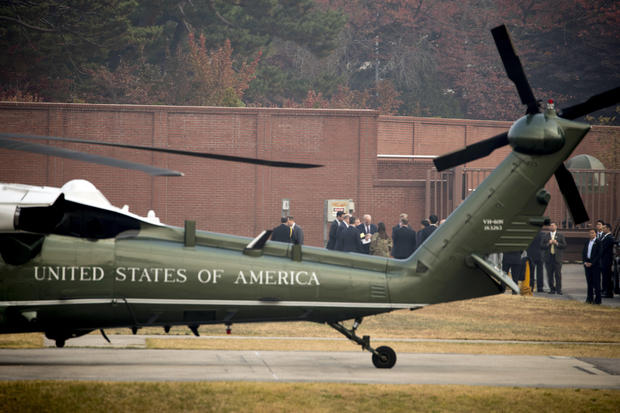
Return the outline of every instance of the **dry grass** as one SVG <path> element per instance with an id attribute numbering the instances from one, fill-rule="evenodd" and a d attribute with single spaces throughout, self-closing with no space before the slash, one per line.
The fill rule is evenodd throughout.
<path id="1" fill-rule="evenodd" d="M 388 344 L 398 352 L 534 355 L 555 355 L 560 356 L 620 358 L 620 309 L 588 305 L 568 300 L 553 300 L 542 298 L 505 295 L 435 305 L 414 311 L 402 310 L 365 319 L 358 331 L 359 335 L 372 335 L 373 345 Z M 185 339 L 148 339 L 147 346 L 153 348 L 256 350 L 355 351 L 358 347 L 345 340 L 332 340 L 343 336 L 325 325 L 302 322 L 233 325 L 234 336 L 253 337 L 323 337 L 330 340 L 315 341 L 303 340 L 245 340 L 218 338 L 205 340 Z M 538 341 L 542 344 L 522 343 L 514 344 L 494 343 L 390 342 L 389 338 L 403 338 Z M 203 335 L 221 336 L 224 332 L 224 326 L 202 326 L 199 331 Z M 170 334 L 186 335 L 191 334 L 187 328 L 177 327 Z M 162 329 L 142 329 L 144 334 L 162 334 Z M 567 342 L 569 344 L 548 344 L 549 341 Z M 607 345 L 579 344 L 590 342 L 611 344 Z"/>
<path id="2" fill-rule="evenodd" d="M 0 348 L 41 348 L 43 345 L 43 335 L 39 333 L 28 333 L 24 334 L 4 334 L 0 335 Z"/>
<path id="3" fill-rule="evenodd" d="M 540 341 L 597 342 L 620 343 L 620 309 L 600 306 L 593 306 L 569 300 L 552 300 L 544 298 L 516 296 L 505 294 L 489 297 L 434 305 L 414 311 L 402 310 L 366 318 L 357 332 L 374 337 L 442 339 L 473 339 Z M 303 322 L 282 323 L 238 324 L 233 326 L 233 334 L 242 336 L 333 337 L 343 337 L 326 325 Z M 200 335 L 222 335 L 226 329 L 221 325 L 199 327 Z M 190 331 L 184 327 L 174 327 L 170 334 L 191 335 Z M 163 334 L 162 328 L 146 328 L 139 331 L 143 334 Z M 126 335 L 127 329 L 114 331 Z"/>
<path id="4" fill-rule="evenodd" d="M 616 412 L 620 398 L 620 392 L 615 390 L 561 389 L 419 385 L 381 385 L 313 383 L 192 382 L 188 383 L 170 382 L 148 383 L 70 382 L 53 382 L 30 381 L 26 382 L 0 382 L 0 405 L 5 412 L 64 412 L 68 411 L 93 412 L 106 411 L 111 412 L 144 411 L 171 412 L 340 412 L 431 412 L 528 412 L 537 411 L 570 413 L 587 411 Z"/>

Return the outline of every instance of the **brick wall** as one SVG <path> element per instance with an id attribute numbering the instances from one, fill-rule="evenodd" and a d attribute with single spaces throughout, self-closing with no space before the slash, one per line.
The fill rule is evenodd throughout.
<path id="1" fill-rule="evenodd" d="M 142 173 L 16 151 L 0 150 L 0 181 L 40 185 L 61 186 L 70 179 L 87 179 L 97 186 L 115 206 L 129 205 L 131 211 L 144 216 L 152 208 L 164 223 L 181 226 L 184 219 L 196 219 L 198 228 L 253 237 L 263 229 L 275 226 L 279 221 L 282 197 L 290 199 L 290 212 L 304 230 L 307 244 L 322 245 L 324 199 L 350 199 L 356 201 L 357 214 L 370 213 L 376 222 L 384 221 L 388 228 L 395 224 L 399 213 L 406 212 L 414 224 L 424 217 L 426 171 L 433 166 L 430 159 L 389 160 L 377 158 L 377 154 L 438 155 L 502 132 L 510 126 L 509 122 L 380 116 L 374 110 L 348 110 L 186 107 L 117 105 L 19 103 L 2 102 L 0 106 L 0 132 L 26 133 L 69 137 L 281 160 L 320 163 L 325 167 L 309 170 L 282 169 L 110 148 L 88 148 L 91 152 L 183 171 L 184 177 L 151 177 Z M 605 151 L 595 129 L 576 152 Z M 494 167 L 505 155 L 509 149 L 505 148 L 467 166 Z M 84 149 L 84 144 L 60 144 L 69 149 Z M 619 128 L 603 129 L 601 133 L 610 133 L 617 138 Z"/>
<path id="2" fill-rule="evenodd" d="M 272 227 L 279 223 L 282 197 L 290 199 L 291 212 L 305 232 L 308 244 L 321 245 L 323 238 L 323 201 L 332 198 L 353 198 L 360 211 L 380 214 L 375 205 L 374 181 L 376 176 L 377 112 L 366 110 L 337 110 L 233 108 L 21 103 L 0 103 L 0 131 L 69 137 L 227 154 L 232 155 L 324 164 L 322 168 L 307 170 L 284 169 L 110 148 L 88 148 L 91 152 L 178 170 L 185 173 L 184 177 L 152 177 L 141 173 L 23 152 L 0 150 L 0 181 L 38 185 L 61 186 L 70 179 L 83 178 L 94 183 L 115 206 L 129 205 L 131 211 L 144 216 L 152 208 L 164 223 L 181 226 L 184 219 L 195 219 L 199 228 L 254 237 L 263 229 Z M 77 144 L 59 145 L 76 150 L 85 146 Z"/>

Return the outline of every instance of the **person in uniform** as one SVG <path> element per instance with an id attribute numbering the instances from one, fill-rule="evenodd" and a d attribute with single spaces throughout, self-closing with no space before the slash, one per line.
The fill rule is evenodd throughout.
<path id="1" fill-rule="evenodd" d="M 385 225 L 383 222 L 379 222 L 377 232 L 374 233 L 371 238 L 370 249 L 370 254 L 379 256 L 389 257 L 392 249 L 392 240 L 387 233 Z"/>

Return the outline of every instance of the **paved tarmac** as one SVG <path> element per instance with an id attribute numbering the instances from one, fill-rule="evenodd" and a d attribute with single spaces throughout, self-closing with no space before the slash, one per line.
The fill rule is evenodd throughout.
<path id="1" fill-rule="evenodd" d="M 570 357 L 437 354 L 400 353 L 395 368 L 387 370 L 377 369 L 372 365 L 370 354 L 362 352 L 240 351 L 108 349 L 47 348 L 30 350 L 0 350 L 0 380 L 91 380 L 114 381 L 210 381 L 329 382 L 399 384 L 453 384 L 499 386 L 620 389 L 620 364 L 609 365 L 593 360 L 581 360 Z"/>
<path id="2" fill-rule="evenodd" d="M 579 264 L 564 264 L 562 268 L 562 285 L 563 295 L 548 294 L 547 292 L 539 293 L 534 293 L 534 296 L 539 297 L 546 297 L 552 299 L 567 299 L 585 302 L 587 296 L 585 274 L 583 265 Z M 615 294 L 613 298 L 602 298 L 602 305 L 613 307 L 620 307 L 620 295 Z M 545 287 L 545 291 L 549 291 L 548 287 Z"/>
<path id="3" fill-rule="evenodd" d="M 396 366 L 389 370 L 376 369 L 372 364 L 370 354 L 366 352 L 246 351 L 168 350 L 148 350 L 144 348 L 147 336 L 111 335 L 112 344 L 108 343 L 101 336 L 92 334 L 67 341 L 67 348 L 61 349 L 52 348 L 55 342 L 46 340 L 46 349 L 18 350 L 0 349 L 0 380 L 27 380 L 40 379 L 126 381 L 217 381 L 221 380 L 323 382 L 442 384 L 594 388 L 620 389 L 620 359 L 580 359 L 569 357 L 399 353 Z M 586 301 L 585 280 L 581 264 L 564 265 L 564 296 L 535 292 L 536 296 L 552 299 Z M 620 297 L 604 299 L 602 305 L 620 307 Z M 404 341 L 429 341 L 418 339 L 400 339 Z M 266 337 L 266 339 L 288 339 L 283 337 Z M 228 336 L 228 338 L 243 339 L 247 337 Z M 209 339 L 213 337 L 201 337 L 195 339 Z M 454 342 L 466 340 L 443 340 Z"/>

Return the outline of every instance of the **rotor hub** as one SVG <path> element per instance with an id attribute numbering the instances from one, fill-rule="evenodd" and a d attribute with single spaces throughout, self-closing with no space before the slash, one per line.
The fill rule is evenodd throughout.
<path id="1" fill-rule="evenodd" d="M 529 154 L 548 154 L 553 153 L 561 149 L 565 142 L 564 132 L 558 124 L 557 117 L 553 108 L 547 109 L 544 114 L 540 113 L 525 116 L 516 121 L 511 127 L 508 133 L 508 140 L 510 145 L 518 152 Z"/>

